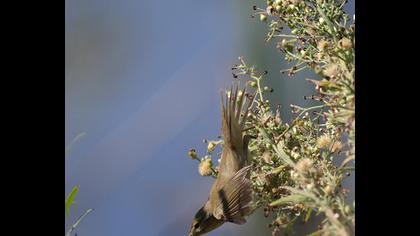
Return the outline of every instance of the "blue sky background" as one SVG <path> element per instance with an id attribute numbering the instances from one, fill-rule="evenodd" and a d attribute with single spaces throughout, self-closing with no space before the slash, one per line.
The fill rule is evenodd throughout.
<path id="1" fill-rule="evenodd" d="M 283 62 L 283 56 L 274 49 L 274 43 L 264 44 L 266 26 L 257 20 L 250 17 L 253 5 L 263 5 L 254 1 L 212 0 L 145 1 L 123 0 L 67 0 L 65 11 L 66 16 L 65 125 L 65 144 L 84 131 L 87 135 L 74 144 L 66 161 L 66 195 L 74 185 L 80 184 L 80 190 L 66 223 L 66 229 L 86 208 L 94 208 L 93 212 L 80 224 L 76 231 L 79 236 L 144 235 L 158 236 L 171 235 L 186 235 L 193 215 L 206 199 L 213 179 L 199 176 L 196 162 L 188 158 L 187 151 L 194 147 L 202 155 L 207 147 L 201 142 L 203 138 L 214 139 L 220 134 L 219 91 L 232 83 L 231 66 L 237 62 L 237 56 L 244 56 L 250 64 L 255 64 L 260 70 L 271 69 L 267 79 L 275 89 L 274 101 L 283 105 L 284 120 L 290 119 L 289 104 L 306 105 L 302 95 L 311 94 L 313 87 L 302 78 L 316 76 L 311 73 L 303 73 L 291 79 L 279 73 L 280 69 L 288 68 Z M 272 235 L 266 227 L 260 213 L 249 216 L 248 224 L 241 226 L 227 224 L 208 235 L 267 235 Z M 354 13 L 354 4 L 351 0 L 347 7 L 349 15 Z M 351 188 L 354 178 L 347 181 Z"/>

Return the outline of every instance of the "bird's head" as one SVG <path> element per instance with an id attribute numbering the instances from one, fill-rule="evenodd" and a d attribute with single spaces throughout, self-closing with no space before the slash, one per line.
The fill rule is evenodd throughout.
<path id="1" fill-rule="evenodd" d="M 206 203 L 205 205 L 198 210 L 192 221 L 192 222 L 188 236 L 198 236 L 206 233 L 211 231 L 216 228 L 222 225 L 224 222 L 223 220 L 219 220 L 214 217 L 211 211 L 207 208 L 208 204 Z"/>

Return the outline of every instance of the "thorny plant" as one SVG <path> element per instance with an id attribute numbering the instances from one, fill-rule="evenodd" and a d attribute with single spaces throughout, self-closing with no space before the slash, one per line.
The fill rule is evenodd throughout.
<path id="1" fill-rule="evenodd" d="M 308 80 L 315 85 L 316 94 L 304 98 L 318 100 L 322 105 L 305 108 L 294 105 L 290 105 L 292 111 L 296 116 L 290 124 L 283 122 L 280 116 L 279 105 L 273 111 L 270 101 L 264 99 L 265 94 L 274 90 L 262 84 L 266 72 L 259 75 L 254 66 L 248 66 L 241 57 L 240 63 L 232 68 L 236 79 L 248 79 L 246 85 L 256 90 L 255 96 L 247 93 L 238 96 L 256 97 L 246 125 L 246 133 L 255 137 L 249 144 L 249 150 L 253 165 L 251 177 L 255 194 L 254 209 L 264 206 L 264 215 L 273 217 L 273 221 L 268 225 L 272 230 L 273 235 L 290 233 L 294 222 L 300 217 L 307 222 L 314 213 L 325 217 L 313 235 L 354 235 L 355 220 L 354 211 L 354 201 L 351 207 L 345 200 L 349 190 L 341 187 L 342 180 L 354 170 L 355 148 L 355 113 L 354 74 L 355 68 L 354 37 L 355 23 L 348 24 L 349 18 L 342 9 L 345 2 L 326 0 L 277 0 L 268 2 L 264 10 L 254 6 L 254 16 L 259 15 L 261 21 L 266 22 L 269 29 L 266 40 L 276 40 L 278 49 L 284 53 L 286 61 L 295 63 L 292 67 L 284 71 L 290 76 L 306 68 L 311 68 L 323 78 L 319 80 Z M 217 166 L 213 168 L 212 155 L 218 145 L 223 145 L 223 141 L 219 136 L 219 140 L 207 141 L 207 154 L 201 159 L 193 148 L 189 152 L 189 156 L 199 161 L 199 173 L 204 176 L 217 176 Z M 282 34 L 284 26 L 289 27 L 290 33 Z"/>

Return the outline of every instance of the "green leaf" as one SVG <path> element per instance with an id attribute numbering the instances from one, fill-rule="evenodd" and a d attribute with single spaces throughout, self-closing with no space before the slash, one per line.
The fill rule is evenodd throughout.
<path id="1" fill-rule="evenodd" d="M 306 215 L 304 219 L 304 222 L 308 222 L 309 219 L 313 210 L 312 208 L 309 208 Z"/>
<path id="2" fill-rule="evenodd" d="M 259 132 L 260 132 L 264 139 L 265 139 L 269 142 L 271 143 L 271 139 L 266 131 L 262 128 L 260 128 L 258 127 Z"/>
<path id="3" fill-rule="evenodd" d="M 315 202 L 319 202 L 319 200 L 314 193 L 306 191 L 303 191 L 292 187 L 286 186 L 281 187 L 288 190 L 295 195 L 300 195 L 305 197 Z"/>
<path id="4" fill-rule="evenodd" d="M 67 197 L 65 201 L 65 215 L 66 217 L 68 213 L 71 206 L 74 202 L 74 200 L 79 190 L 79 186 L 75 186 Z"/>
<path id="5" fill-rule="evenodd" d="M 294 164 L 290 157 L 283 151 L 283 145 L 280 140 L 279 145 L 275 145 L 275 144 L 270 136 L 264 129 L 260 128 L 258 128 L 258 129 L 260 133 L 267 142 L 271 145 L 278 156 L 287 164 L 291 166 L 295 165 Z"/>
<path id="6" fill-rule="evenodd" d="M 275 206 L 292 203 L 294 204 L 304 202 L 308 200 L 309 198 L 305 196 L 298 194 L 293 194 L 295 195 L 291 195 L 284 197 L 283 197 L 279 199 L 274 201 L 275 202 L 270 203 L 270 206 Z"/>
<path id="7" fill-rule="evenodd" d="M 282 165 L 272 170 L 272 173 L 275 174 L 279 174 L 281 172 L 283 172 L 281 171 L 287 167 L 284 165 Z"/>
<path id="8" fill-rule="evenodd" d="M 273 145 L 273 148 L 276 152 L 281 158 L 284 162 L 293 167 L 294 166 L 294 162 L 292 160 L 284 151 L 284 143 L 283 141 L 279 141 L 277 145 Z"/>

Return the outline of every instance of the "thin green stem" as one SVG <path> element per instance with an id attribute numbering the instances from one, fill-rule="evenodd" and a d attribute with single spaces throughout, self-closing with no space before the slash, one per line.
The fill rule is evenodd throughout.
<path id="1" fill-rule="evenodd" d="M 295 121 L 297 121 L 300 116 L 304 114 L 304 113 L 309 111 L 312 110 L 316 109 L 320 109 L 324 107 L 326 107 L 325 103 L 324 105 L 321 105 L 308 108 L 304 109 L 303 110 L 293 121 L 291 125 L 279 136 L 277 138 L 277 142 L 281 140 L 279 139 L 284 136 L 289 130 L 295 126 Z"/>
<path id="2" fill-rule="evenodd" d="M 330 31 L 330 33 L 332 36 L 335 43 L 339 42 L 338 41 L 336 36 L 334 32 L 334 28 L 332 23 L 330 19 L 327 16 L 321 7 L 317 6 L 317 10 L 324 19 Z"/>
<path id="3" fill-rule="evenodd" d="M 261 77 L 254 77 L 255 80 L 256 78 L 257 83 L 258 95 L 259 93 L 260 101 L 264 102 L 262 101 L 264 101 L 262 94 L 261 86 L 260 83 Z"/>

